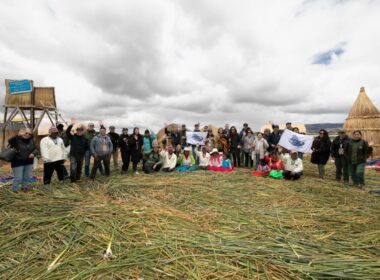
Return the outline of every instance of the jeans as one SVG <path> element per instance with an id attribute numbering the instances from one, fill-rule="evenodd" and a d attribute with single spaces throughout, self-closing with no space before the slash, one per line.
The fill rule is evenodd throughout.
<path id="1" fill-rule="evenodd" d="M 64 180 L 64 164 L 63 166 L 64 161 L 62 160 L 58 160 L 60 161 L 50 162 L 44 163 L 43 180 L 45 185 L 51 183 L 51 179 L 54 172 L 55 171 L 56 171 L 59 181 L 63 182 Z"/>
<path id="2" fill-rule="evenodd" d="M 249 167 L 247 166 L 253 167 L 253 161 L 251 156 L 251 152 L 244 152 L 244 155 L 245 167 Z"/>
<path id="3" fill-rule="evenodd" d="M 31 176 L 32 174 L 33 164 L 28 164 L 30 165 L 24 165 L 12 168 L 13 174 L 14 174 L 14 178 L 12 186 L 13 191 L 19 191 L 20 189 L 20 183 L 21 185 L 21 189 L 25 190 L 28 189 L 28 180 Z"/>
<path id="4" fill-rule="evenodd" d="M 87 150 L 85 153 L 85 176 L 88 177 L 90 176 L 90 163 L 92 155 L 90 150 Z M 100 164 L 98 168 L 99 168 L 100 173 L 103 174 L 103 166 Z"/>
<path id="5" fill-rule="evenodd" d="M 302 173 L 302 172 L 292 174 L 291 171 L 283 171 L 283 173 L 284 179 L 289 180 L 297 180 L 301 177 Z"/>
<path id="6" fill-rule="evenodd" d="M 343 178 L 344 182 L 349 182 L 349 168 L 347 159 L 343 156 L 340 156 L 335 158 L 336 174 L 336 180 L 340 181 L 343 174 Z"/>
<path id="7" fill-rule="evenodd" d="M 95 158 L 94 159 L 94 164 L 91 171 L 90 178 L 93 179 L 95 178 L 96 172 L 99 167 L 99 170 L 102 163 L 103 161 L 104 166 L 105 176 L 109 176 L 110 174 L 110 160 L 111 154 L 107 154 L 109 155 L 104 155 L 98 156 Z"/>
<path id="8" fill-rule="evenodd" d="M 322 179 L 325 175 L 325 165 L 323 164 L 318 164 L 318 169 L 319 175 Z"/>
<path id="9" fill-rule="evenodd" d="M 118 168 L 118 157 L 119 153 L 118 149 L 117 149 L 113 151 L 112 154 L 114 169 L 117 170 Z"/>
<path id="10" fill-rule="evenodd" d="M 366 163 L 362 163 L 358 164 L 350 164 L 350 174 L 353 182 L 355 186 L 363 185 L 365 184 L 364 180 L 365 164 Z"/>
<path id="11" fill-rule="evenodd" d="M 79 158 L 73 157 L 75 156 L 70 156 L 70 176 L 71 182 L 75 182 L 80 179 L 82 171 L 83 163 L 84 159 L 83 157 Z"/>
<path id="12" fill-rule="evenodd" d="M 127 172 L 129 167 L 130 161 L 131 156 L 130 155 L 129 151 L 123 150 L 121 150 L 121 155 L 123 164 L 122 165 L 122 172 Z"/>
<path id="13" fill-rule="evenodd" d="M 256 154 L 255 152 L 255 169 L 257 169 L 260 162 L 260 154 Z"/>
<path id="14" fill-rule="evenodd" d="M 157 164 L 159 165 L 156 165 L 156 168 L 153 168 L 154 165 L 146 165 L 144 171 L 147 175 L 148 174 L 154 173 L 160 171 L 162 165 L 161 164 Z"/>

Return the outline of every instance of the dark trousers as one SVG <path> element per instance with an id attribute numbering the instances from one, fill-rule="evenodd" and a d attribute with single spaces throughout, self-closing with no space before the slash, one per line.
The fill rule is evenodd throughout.
<path id="1" fill-rule="evenodd" d="M 234 148 L 231 149 L 231 154 L 233 161 L 233 163 L 235 167 L 239 167 L 241 166 L 240 149 Z"/>
<path id="2" fill-rule="evenodd" d="M 59 181 L 63 181 L 64 179 L 64 164 L 63 166 L 64 161 L 62 160 L 59 161 L 44 163 L 43 180 L 45 185 L 51 183 L 51 179 L 53 175 L 54 171 L 56 171 Z"/>
<path id="3" fill-rule="evenodd" d="M 350 164 L 350 174 L 354 185 L 358 186 L 362 186 L 366 183 L 364 181 L 365 163 L 361 163 L 359 164 Z"/>
<path id="4" fill-rule="evenodd" d="M 95 159 L 94 157 L 94 164 L 91 171 L 90 178 L 93 179 L 95 178 L 96 172 L 100 165 L 103 163 L 104 165 L 105 176 L 109 176 L 110 174 L 110 154 L 106 155 L 97 156 Z"/>
<path id="5" fill-rule="evenodd" d="M 344 182 L 349 182 L 349 170 L 348 161 L 344 156 L 340 156 L 335 158 L 336 174 L 336 180 L 340 181 L 343 174 L 343 178 Z"/>
<path id="6" fill-rule="evenodd" d="M 253 167 L 253 162 L 252 157 L 250 152 L 244 152 L 244 155 L 245 167 L 249 167 L 247 166 Z"/>
<path id="7" fill-rule="evenodd" d="M 70 156 L 70 176 L 71 182 L 75 182 L 81 178 L 84 156 L 82 157 L 78 157 Z"/>
<path id="8" fill-rule="evenodd" d="M 175 171 L 175 168 L 163 168 L 162 171 L 165 172 L 171 172 Z"/>
<path id="9" fill-rule="evenodd" d="M 144 171 L 147 174 L 149 174 L 160 171 L 162 165 L 158 164 L 160 165 L 156 165 L 156 169 L 155 167 L 154 169 L 152 165 L 146 165 Z"/>
<path id="10" fill-rule="evenodd" d="M 301 172 L 292 174 L 291 171 L 283 171 L 283 173 L 284 179 L 289 180 L 297 180 L 301 177 L 302 173 Z"/>
<path id="11" fill-rule="evenodd" d="M 123 162 L 122 166 L 122 170 L 123 172 L 127 172 L 129 167 L 130 161 L 131 156 L 129 152 L 124 150 L 121 150 L 122 164 Z"/>

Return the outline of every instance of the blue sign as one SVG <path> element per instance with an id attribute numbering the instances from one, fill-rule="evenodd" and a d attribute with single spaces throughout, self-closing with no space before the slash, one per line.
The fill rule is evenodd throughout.
<path id="1" fill-rule="evenodd" d="M 13 94 L 28 93 L 32 92 L 33 89 L 32 84 L 30 80 L 20 80 L 16 81 L 10 81 L 9 84 L 9 94 Z"/>

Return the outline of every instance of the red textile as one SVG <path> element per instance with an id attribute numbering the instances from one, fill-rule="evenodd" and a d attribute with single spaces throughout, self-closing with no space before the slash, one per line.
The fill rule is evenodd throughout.
<path id="1" fill-rule="evenodd" d="M 210 171 L 225 172 L 229 172 L 234 170 L 234 167 L 229 168 L 219 167 L 215 167 L 209 166 L 208 169 Z"/>
<path id="2" fill-rule="evenodd" d="M 279 159 L 279 160 L 275 162 L 270 159 L 270 160 L 268 164 L 270 168 L 270 170 L 284 170 L 284 166 L 283 162 Z"/>
<path id="3" fill-rule="evenodd" d="M 253 171 L 251 174 L 254 176 L 260 177 L 264 177 L 268 176 L 269 172 L 270 171 Z"/>

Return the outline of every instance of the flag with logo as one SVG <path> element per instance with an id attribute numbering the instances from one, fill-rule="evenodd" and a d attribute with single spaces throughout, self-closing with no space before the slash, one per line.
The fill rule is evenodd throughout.
<path id="1" fill-rule="evenodd" d="M 187 144 L 196 145 L 204 145 L 207 136 L 207 132 L 186 132 L 186 134 Z"/>
<path id="2" fill-rule="evenodd" d="M 288 150 L 295 150 L 299 152 L 306 153 L 311 153 L 311 148 L 314 138 L 313 136 L 300 134 L 291 131 L 287 129 L 286 128 L 283 132 L 279 142 L 278 145 L 283 147 Z"/>

